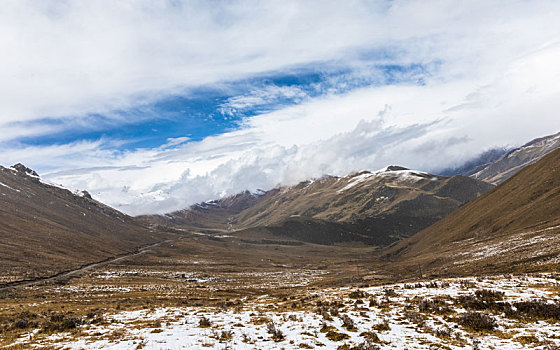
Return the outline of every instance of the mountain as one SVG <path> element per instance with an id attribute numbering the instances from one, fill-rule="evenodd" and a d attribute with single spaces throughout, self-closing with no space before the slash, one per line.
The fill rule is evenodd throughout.
<path id="1" fill-rule="evenodd" d="M 440 274 L 469 274 L 487 272 L 506 272 L 552 270 L 560 265 L 560 148 L 550 153 L 534 164 L 525 168 L 497 187 L 475 200 L 465 205 L 445 218 L 410 238 L 399 243 L 389 249 L 386 256 L 389 260 L 392 268 L 401 267 L 401 273 L 420 265 L 425 271 Z"/>
<path id="2" fill-rule="evenodd" d="M 488 166 L 497 161 L 503 156 L 511 150 L 506 148 L 493 148 L 482 153 L 465 163 L 458 167 L 445 169 L 439 172 L 441 175 L 448 176 L 462 175 L 467 176 L 471 176 L 477 173 Z"/>
<path id="3" fill-rule="evenodd" d="M 525 167 L 539 160 L 544 156 L 560 147 L 560 133 L 535 139 L 520 147 L 506 152 L 497 159 L 494 158 L 504 150 L 500 149 L 492 150 L 484 153 L 462 169 L 458 169 L 462 175 L 471 176 L 477 179 L 489 182 L 494 184 L 498 184 L 504 181 Z"/>
<path id="4" fill-rule="evenodd" d="M 0 277 L 0 284 L 17 280 L 47 276 L 111 257 L 133 251 L 138 247 L 161 240 L 147 227 L 130 217 L 94 200 L 87 192 L 73 193 L 66 189 L 44 182 L 37 173 L 21 164 L 8 168 L 0 167 Z"/>
<path id="5" fill-rule="evenodd" d="M 494 187 L 490 184 L 463 176 L 445 177 L 395 166 L 391 166 L 376 172 L 365 171 L 357 172 L 344 177 L 326 176 L 318 179 L 302 182 L 294 186 L 283 187 L 256 194 L 245 192 L 232 197 L 195 205 L 185 210 L 167 214 L 164 218 L 172 225 L 209 232 L 232 232 L 253 237 L 281 237 L 323 244 L 350 241 L 359 241 L 376 245 L 386 245 L 411 235 L 441 219 L 460 206 Z"/>

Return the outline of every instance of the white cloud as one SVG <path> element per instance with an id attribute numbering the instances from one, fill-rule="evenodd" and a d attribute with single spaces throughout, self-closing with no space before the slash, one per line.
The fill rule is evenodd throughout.
<path id="1" fill-rule="evenodd" d="M 40 2 L 15 0 L 3 2 L 0 14 L 0 49 L 5 53 L 0 60 L 0 122 L 18 121 L 42 117 L 61 117 L 95 112 L 100 113 L 136 105 L 185 88 L 245 77 L 248 74 L 259 73 L 316 61 L 341 57 L 341 51 L 361 46 L 366 35 L 362 30 L 370 27 L 368 13 L 374 11 L 361 4 L 354 6 L 343 6 L 338 2 L 324 2 L 318 3 L 274 1 L 266 2 L 228 2 L 217 5 L 207 1 L 129 2 L 100 1 L 92 2 L 70 1 L 50 1 Z"/>
<path id="2" fill-rule="evenodd" d="M 475 81 L 467 78 L 450 82 L 433 82 L 425 86 L 407 85 L 368 87 L 352 91 L 342 95 L 330 95 L 312 99 L 300 104 L 246 119 L 242 129 L 182 145 L 166 151 L 144 150 L 127 154 L 112 163 L 124 165 L 120 168 L 96 169 L 87 172 L 51 174 L 50 179 L 78 188 L 86 188 L 99 198 L 130 213 L 165 212 L 184 207 L 189 204 L 235 193 L 247 189 L 270 188 L 279 184 L 294 184 L 302 180 L 327 174 L 340 175 L 359 169 L 377 169 L 389 164 L 396 164 L 423 170 L 437 170 L 465 160 L 488 147 L 511 144 L 512 140 L 527 141 L 531 138 L 552 133 L 560 129 L 560 118 L 556 118 L 560 103 L 552 97 L 560 95 L 560 87 L 554 84 L 560 73 L 560 68 L 552 65 L 538 81 L 530 79 L 542 70 L 542 60 L 552 60 L 560 54 L 560 45 L 552 45 L 517 59 L 497 74 Z"/>
<path id="3" fill-rule="evenodd" d="M 178 137 L 174 138 L 167 138 L 167 142 L 159 147 L 158 149 L 163 149 L 172 147 L 177 146 L 184 143 L 188 142 L 191 139 L 188 137 Z"/>
<path id="4" fill-rule="evenodd" d="M 0 50 L 5 53 L 0 59 L 0 122 L 19 121 L 48 116 L 53 117 L 74 116 L 94 112 L 101 113 L 137 105 L 185 88 L 242 78 L 248 75 L 325 61 L 353 62 L 359 56 L 373 51 L 381 63 L 428 63 L 435 60 L 443 62 L 447 78 L 454 75 L 479 75 L 502 65 L 504 60 L 534 48 L 536 43 L 557 40 L 558 28 L 557 14 L 560 4 L 551 2 L 474 1 L 458 3 L 454 1 L 378 1 L 270 1 L 262 2 L 240 1 L 217 4 L 205 1 L 134 2 L 30 1 L 14 0 L 3 2 L 0 14 Z M 383 56 L 388 49 L 391 54 L 388 59 Z"/>
<path id="5" fill-rule="evenodd" d="M 0 14 L 0 50 L 12 53 L 0 57 L 0 125 L 3 131 L 1 140 L 51 131 L 47 128 L 30 130 L 12 123 L 46 116 L 65 117 L 141 105 L 186 88 L 247 78 L 260 73 L 328 63 L 351 66 L 351 75 L 335 77 L 324 86 L 336 87 L 313 99 L 297 88 L 272 87 L 255 89 L 224 104 L 224 114 L 268 103 L 271 99 L 294 98 L 299 104 L 243 120 L 240 130 L 184 144 L 185 139 L 169 140 L 165 147 L 117 153 L 110 140 L 45 147 L 4 148 L 2 162 L 25 161 L 38 168 L 53 169 L 47 177 L 70 187 L 88 189 L 94 196 L 133 214 L 182 208 L 191 203 L 246 189 L 267 188 L 279 183 L 288 184 L 323 174 L 343 175 L 358 168 L 380 168 L 390 163 L 432 171 L 464 160 L 490 146 L 522 143 L 532 138 L 556 132 L 560 129 L 560 87 L 558 83 L 560 76 L 560 3 L 527 1 L 379 1 L 304 1 L 230 2 L 220 6 L 206 2 L 44 2 L 6 1 Z M 358 79 L 377 80 L 375 64 L 417 64 L 429 67 L 427 73 L 400 72 L 407 79 L 422 78 L 424 85 L 403 83 L 346 90 L 343 85 Z"/>
<path id="6" fill-rule="evenodd" d="M 228 98 L 226 102 L 221 105 L 219 109 L 222 114 L 232 116 L 236 115 L 240 113 L 257 107 L 276 104 L 284 99 L 288 99 L 293 103 L 300 103 L 309 97 L 307 93 L 301 88 L 294 86 L 283 86 L 269 85 L 262 88 L 253 89 L 248 93 L 244 95 Z"/>

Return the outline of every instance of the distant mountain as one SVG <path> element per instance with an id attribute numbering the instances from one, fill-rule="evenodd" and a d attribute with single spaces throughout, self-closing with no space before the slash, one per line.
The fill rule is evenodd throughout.
<path id="1" fill-rule="evenodd" d="M 446 176 L 453 176 L 458 175 L 471 176 L 475 174 L 493 163 L 497 161 L 504 155 L 512 149 L 502 148 L 494 148 L 484 152 L 460 166 L 455 168 L 450 168 L 442 170 L 439 174 Z"/>
<path id="2" fill-rule="evenodd" d="M 281 237 L 323 244 L 350 241 L 360 241 L 370 244 L 385 245 L 413 234 L 441 219 L 460 206 L 494 187 L 490 184 L 463 176 L 445 177 L 395 166 L 391 166 L 376 172 L 362 171 L 343 177 L 328 176 L 313 180 L 302 182 L 295 186 L 283 187 L 255 194 L 244 192 L 232 197 L 195 205 L 185 210 L 171 213 L 163 217 L 156 217 L 151 220 L 164 220 L 171 224 L 208 232 L 235 232 L 239 235 Z"/>
<path id="3" fill-rule="evenodd" d="M 87 192 L 74 193 L 58 186 L 44 182 L 37 173 L 21 164 L 8 168 L 0 166 L 0 285 L 10 281 L 51 275 L 89 263 L 135 250 L 139 246 L 161 240 L 145 226 L 140 224 L 134 219 L 92 199 Z"/>
<path id="4" fill-rule="evenodd" d="M 560 267 L 560 150 L 555 150 L 534 164 L 525 168 L 493 190 L 465 205 L 442 220 L 388 250 L 387 257 L 391 262 L 391 269 L 397 269 L 399 265 L 402 271 L 410 271 L 420 265 L 425 271 L 440 274 L 470 274 L 494 272 L 501 273 L 506 272 L 552 270 Z M 542 143 L 551 144 L 555 142 L 554 137 L 534 142 L 535 147 L 542 148 Z"/>
<path id="5" fill-rule="evenodd" d="M 494 184 L 498 184 L 504 181 L 525 167 L 536 162 L 544 156 L 560 147 L 560 133 L 535 139 L 520 147 L 508 151 L 504 149 L 495 149 L 488 151 L 461 167 L 453 170 L 449 170 L 442 172 L 445 174 L 460 174 L 473 177 L 477 179 L 489 182 Z"/>

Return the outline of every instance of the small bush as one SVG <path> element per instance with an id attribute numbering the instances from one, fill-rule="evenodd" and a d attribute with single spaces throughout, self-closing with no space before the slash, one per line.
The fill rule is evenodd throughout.
<path id="1" fill-rule="evenodd" d="M 349 298 L 356 299 L 358 299 L 366 297 L 366 293 L 358 289 L 359 290 L 354 291 L 349 294 Z"/>
<path id="2" fill-rule="evenodd" d="M 372 328 L 377 331 L 381 332 L 384 331 L 388 331 L 391 329 L 389 325 L 387 320 L 385 320 L 381 323 L 375 324 Z"/>
<path id="3" fill-rule="evenodd" d="M 359 335 L 362 337 L 370 341 L 378 343 L 380 342 L 380 340 L 377 334 L 373 332 L 369 331 L 370 332 L 363 332 Z"/>
<path id="4" fill-rule="evenodd" d="M 395 292 L 395 290 L 394 289 L 385 289 L 383 290 L 386 297 L 395 297 L 399 295 Z"/>
<path id="5" fill-rule="evenodd" d="M 347 315 L 342 315 L 341 320 L 342 318 L 343 326 L 343 327 L 350 331 L 356 331 L 356 329 L 354 321 Z"/>
<path id="6" fill-rule="evenodd" d="M 378 345 L 374 344 L 372 340 L 367 339 L 360 343 L 351 349 L 354 350 L 379 350 L 380 348 Z"/>
<path id="7" fill-rule="evenodd" d="M 423 326 L 425 322 L 425 316 L 421 314 L 414 312 L 407 311 L 406 313 L 405 311 L 405 317 L 410 321 L 418 325 L 419 326 Z"/>
<path id="8" fill-rule="evenodd" d="M 427 299 L 423 299 L 418 302 L 418 311 L 423 312 L 430 312 L 438 314 L 447 314 L 452 312 L 453 311 L 444 301 L 437 299 L 433 300 Z"/>
<path id="9" fill-rule="evenodd" d="M 43 323 L 42 328 L 42 332 L 62 332 L 72 330 L 78 328 L 83 323 L 81 319 L 76 317 L 69 316 L 61 314 L 54 314 L 50 316 L 50 320 Z"/>
<path id="10" fill-rule="evenodd" d="M 229 330 L 223 330 L 220 334 L 218 338 L 219 341 L 230 341 L 232 338 L 233 340 L 233 332 Z"/>
<path id="11" fill-rule="evenodd" d="M 434 333 L 437 337 L 444 338 L 451 338 L 453 335 L 453 330 L 448 327 L 443 327 L 445 328 L 440 328 L 436 329 Z"/>
<path id="12" fill-rule="evenodd" d="M 326 334 L 327 339 L 331 340 L 332 341 L 341 341 L 349 338 L 349 336 L 348 335 L 344 333 L 340 333 L 333 330 L 329 330 Z"/>
<path id="13" fill-rule="evenodd" d="M 199 327 L 203 328 L 207 328 L 211 327 L 211 322 L 208 318 L 204 317 L 202 317 L 199 322 Z"/>
<path id="14" fill-rule="evenodd" d="M 516 311 L 511 311 L 505 314 L 510 317 L 521 318 L 539 319 L 548 320 L 553 320 L 560 321 L 560 304 L 556 303 L 556 304 L 547 303 L 546 301 L 535 301 L 528 301 L 516 302 L 512 304 L 516 309 Z"/>
<path id="15" fill-rule="evenodd" d="M 278 342 L 284 340 L 285 337 L 283 333 L 280 329 L 277 329 L 275 323 L 273 322 L 269 322 L 267 325 L 267 330 L 270 335 L 271 333 L 271 338 L 276 342 Z"/>
<path id="16" fill-rule="evenodd" d="M 505 292 L 482 289 L 483 290 L 479 290 L 475 291 L 475 296 L 479 299 L 487 301 L 498 301 L 503 300 L 504 293 Z"/>
<path id="17" fill-rule="evenodd" d="M 484 313 L 474 312 L 466 312 L 458 318 L 457 322 L 466 328 L 474 331 L 481 332 L 486 331 L 490 331 L 494 330 L 497 326 L 495 320 L 488 315 Z"/>
<path id="18" fill-rule="evenodd" d="M 30 323 L 28 319 L 24 318 L 16 320 L 12 325 L 12 328 L 19 329 L 25 329 L 29 327 Z"/>

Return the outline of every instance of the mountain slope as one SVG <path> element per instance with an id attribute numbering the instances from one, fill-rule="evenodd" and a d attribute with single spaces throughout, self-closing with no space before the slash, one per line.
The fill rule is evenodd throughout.
<path id="1" fill-rule="evenodd" d="M 343 177 L 326 177 L 300 183 L 294 186 L 280 188 L 258 194 L 244 193 L 221 200 L 197 205 L 185 210 L 168 214 L 167 218 L 172 224 L 201 229 L 218 228 L 223 231 L 236 231 L 240 234 L 254 235 L 258 227 L 257 233 L 288 237 L 323 244 L 357 240 L 372 244 L 387 244 L 411 235 L 444 217 L 462 204 L 475 198 L 493 187 L 484 182 L 461 176 L 449 178 L 392 166 L 377 172 L 364 171 Z"/>
<path id="2" fill-rule="evenodd" d="M 507 153 L 513 149 L 499 148 L 495 148 L 486 151 L 480 154 L 474 158 L 459 166 L 454 168 L 448 168 L 443 170 L 439 172 L 441 175 L 448 176 L 462 175 L 467 176 L 471 176 L 479 172 L 493 163 L 499 160 L 503 156 Z"/>
<path id="3" fill-rule="evenodd" d="M 475 273 L 485 271 L 491 272 L 496 271 L 538 270 L 560 265 L 560 185 L 560 150 L 555 150 L 536 163 L 522 170 L 501 185 L 451 214 L 447 217 L 412 237 L 399 243 L 388 251 L 388 257 L 407 266 L 421 265 L 428 269 L 436 269 L 443 273 Z"/>
<path id="4" fill-rule="evenodd" d="M 161 240 L 145 226 L 141 225 L 132 218 L 94 200 L 85 192 L 74 194 L 67 190 L 43 182 L 36 173 L 19 164 L 11 168 L 0 167 L 0 274 L 2 278 L 0 284 L 19 279 L 26 279 L 50 275 L 86 264 L 135 250 L 137 247 Z"/>
<path id="5" fill-rule="evenodd" d="M 462 175 L 466 175 L 495 184 L 499 184 L 507 179 L 523 168 L 537 161 L 547 154 L 559 148 L 560 148 L 560 133 L 536 139 L 520 147 L 510 151 L 505 154 L 498 159 L 481 168 L 476 168 L 465 171 Z"/>

